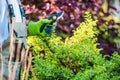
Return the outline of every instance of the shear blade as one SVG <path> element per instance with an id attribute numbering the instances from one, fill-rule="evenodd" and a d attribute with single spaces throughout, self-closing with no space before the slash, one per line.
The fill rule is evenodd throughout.
<path id="1" fill-rule="evenodd" d="M 57 18 L 58 21 L 63 15 L 64 13 L 64 11 L 61 12 L 57 14 L 53 14 L 48 17 L 49 20 L 54 16 L 58 17 Z"/>
<path id="2" fill-rule="evenodd" d="M 63 16 L 64 12 L 64 11 L 61 12 L 57 14 L 57 19 L 59 19 Z"/>

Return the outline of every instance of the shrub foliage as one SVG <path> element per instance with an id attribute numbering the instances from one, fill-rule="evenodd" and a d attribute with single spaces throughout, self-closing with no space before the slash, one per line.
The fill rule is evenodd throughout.
<path id="1" fill-rule="evenodd" d="M 114 57 L 108 57 L 112 60 L 106 60 L 99 52 L 100 50 L 96 48 L 97 42 L 96 44 L 97 39 L 95 35 L 95 31 L 93 29 L 94 26 L 96 26 L 96 21 L 93 21 L 90 14 L 86 12 L 85 21 L 81 23 L 77 29 L 73 31 L 74 35 L 71 37 L 66 38 L 63 42 L 61 38 L 61 37 L 56 36 L 54 32 L 51 36 L 46 37 L 36 36 L 32 36 L 28 37 L 28 43 L 31 48 L 33 56 L 33 69 L 35 73 L 36 78 L 39 80 L 115 80 L 120 79 L 119 67 L 120 65 L 119 60 L 120 62 L 120 56 L 118 56 L 116 52 L 113 56 Z M 33 79 L 33 76 L 31 74 L 31 80 Z"/>

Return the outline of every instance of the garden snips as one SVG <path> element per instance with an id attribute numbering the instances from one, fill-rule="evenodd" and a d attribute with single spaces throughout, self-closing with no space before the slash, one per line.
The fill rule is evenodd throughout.
<path id="1" fill-rule="evenodd" d="M 48 17 L 48 18 L 50 21 L 50 23 L 53 23 L 60 19 L 63 15 L 64 13 L 64 11 L 61 11 L 61 12 L 57 14 L 53 14 Z"/>
<path id="2" fill-rule="evenodd" d="M 53 26 L 56 22 L 57 25 L 57 21 L 63 16 L 64 12 L 65 11 L 61 11 L 61 12 L 56 14 L 52 14 L 46 19 L 50 20 L 50 22 L 46 24 L 42 24 L 41 29 L 40 27 L 40 31 L 41 33 L 44 29 L 45 31 L 45 33 L 49 35 L 50 34 L 53 32 L 56 26 L 53 27 L 52 24 Z"/>

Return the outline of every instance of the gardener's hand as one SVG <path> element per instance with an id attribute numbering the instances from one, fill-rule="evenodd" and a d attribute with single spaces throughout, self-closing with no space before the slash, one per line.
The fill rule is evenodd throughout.
<path id="1" fill-rule="evenodd" d="M 50 35 L 51 35 L 51 34 L 54 30 L 57 24 L 57 22 L 55 21 L 57 21 L 63 16 L 64 12 L 65 11 L 61 11 L 60 13 L 50 15 L 47 19 L 43 19 L 37 22 L 33 22 L 31 21 L 28 25 L 28 33 L 31 35 L 37 35 L 38 34 L 43 36 Z"/>
<path id="2" fill-rule="evenodd" d="M 50 24 L 50 20 L 46 19 L 41 19 L 41 20 L 37 22 L 32 22 L 34 21 L 29 22 L 28 27 L 28 31 L 29 35 L 40 35 L 44 36 L 49 35 L 53 32 L 57 24 L 57 22 L 55 22 L 52 24 Z"/>

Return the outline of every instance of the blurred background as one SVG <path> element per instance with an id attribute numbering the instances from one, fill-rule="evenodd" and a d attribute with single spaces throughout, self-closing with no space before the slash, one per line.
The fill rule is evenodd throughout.
<path id="1" fill-rule="evenodd" d="M 104 54 L 108 54 L 110 55 L 115 51 L 117 51 L 120 55 L 120 0 L 21 0 L 24 8 L 25 10 L 27 21 L 28 22 L 32 20 L 33 21 L 37 21 L 41 19 L 46 18 L 51 14 L 53 13 L 57 13 L 63 10 L 65 11 L 64 15 L 60 21 L 58 23 L 58 27 L 57 25 L 56 31 L 57 35 L 61 36 L 63 39 L 64 40 L 65 38 L 73 35 L 72 32 L 73 34 L 72 30 L 76 29 L 80 23 L 84 21 L 84 12 L 88 11 L 89 12 L 92 14 L 92 18 L 97 21 L 97 26 L 95 26 L 95 31 L 97 32 L 96 36 L 98 37 L 97 43 L 99 43 L 98 46 L 98 48 L 103 48 L 103 50 L 101 50 L 101 54 L 106 55 Z"/>

